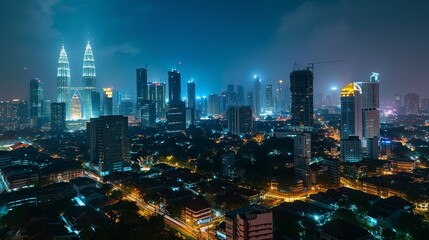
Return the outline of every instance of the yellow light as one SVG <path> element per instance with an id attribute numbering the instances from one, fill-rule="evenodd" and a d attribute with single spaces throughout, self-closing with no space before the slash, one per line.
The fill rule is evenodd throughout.
<path id="1" fill-rule="evenodd" d="M 112 98 L 113 92 L 113 88 L 103 88 L 103 91 L 108 98 Z"/>

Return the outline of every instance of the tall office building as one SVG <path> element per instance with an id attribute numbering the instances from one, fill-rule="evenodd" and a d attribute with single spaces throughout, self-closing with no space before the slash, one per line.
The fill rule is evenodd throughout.
<path id="1" fill-rule="evenodd" d="M 232 211 L 225 213 L 226 235 L 226 240 L 245 240 L 249 239 L 262 240 L 266 240 L 273 239 L 273 216 L 272 211 L 262 206 L 256 205 L 251 205 Z"/>
<path id="2" fill-rule="evenodd" d="M 145 68 L 139 68 L 135 70 L 137 71 L 136 72 L 137 96 L 137 109 L 139 106 L 140 101 L 149 99 L 148 98 L 148 90 L 147 86 L 148 82 L 147 77 L 147 69 Z"/>
<path id="3" fill-rule="evenodd" d="M 266 92 L 265 97 L 266 95 L 265 102 L 265 111 L 272 112 L 273 110 L 273 94 L 272 89 L 273 89 L 271 84 L 267 84 L 269 85 L 266 85 Z"/>
<path id="4" fill-rule="evenodd" d="M 340 128 L 341 148 L 341 160 L 349 162 L 353 162 L 362 160 L 362 149 L 361 140 L 363 136 L 362 125 L 362 90 L 360 86 L 356 83 L 350 83 L 342 89 L 341 94 L 341 124 Z"/>
<path id="5" fill-rule="evenodd" d="M 181 76 L 179 72 L 174 70 L 168 72 L 168 78 L 169 90 L 168 88 L 169 95 L 169 99 L 168 106 L 166 111 L 167 127 L 167 133 L 171 136 L 179 135 L 186 127 L 186 111 L 185 102 L 181 100 Z"/>
<path id="6" fill-rule="evenodd" d="M 415 93 L 408 93 L 410 94 L 406 94 L 404 100 L 405 98 L 405 111 L 406 115 L 414 115 L 419 114 L 419 103 L 420 105 L 419 95 Z"/>
<path id="7" fill-rule="evenodd" d="M 362 93 L 362 137 L 362 141 L 363 151 L 366 157 L 373 158 L 378 158 L 377 144 L 380 136 L 380 113 L 379 109 L 380 105 L 379 94 L 379 82 L 378 78 L 379 74 L 373 72 L 370 77 L 370 82 L 360 82 L 356 83 L 361 87 Z"/>
<path id="8" fill-rule="evenodd" d="M 109 116 L 113 115 L 113 88 L 103 88 L 103 116 Z"/>
<path id="9" fill-rule="evenodd" d="M 140 109 L 141 123 L 141 127 L 155 127 L 156 119 L 156 111 L 155 102 L 150 100 L 141 100 L 140 103 Z"/>
<path id="10" fill-rule="evenodd" d="M 166 84 L 161 82 L 152 82 L 147 85 L 148 89 L 148 100 L 152 100 L 155 104 L 156 116 L 158 118 L 165 118 L 166 110 L 166 105 L 165 101 L 166 97 Z"/>
<path id="11" fill-rule="evenodd" d="M 295 129 L 300 130 L 312 130 L 313 126 L 313 72 L 309 69 L 305 69 L 303 70 L 295 70 L 290 73 L 290 83 L 291 105 L 291 109 L 292 125 Z"/>
<path id="12" fill-rule="evenodd" d="M 259 77 L 256 75 L 255 74 L 253 81 L 254 86 L 253 91 L 253 109 L 255 116 L 259 117 L 261 110 L 261 85 Z"/>
<path id="13" fill-rule="evenodd" d="M 189 80 L 187 84 L 187 107 L 195 109 L 196 105 L 195 85 L 195 83 L 193 80 Z"/>
<path id="14" fill-rule="evenodd" d="M 227 101 L 227 107 L 231 107 L 238 106 L 237 101 L 237 93 L 235 91 L 235 86 L 234 84 L 231 84 L 227 85 L 226 97 Z"/>
<path id="15" fill-rule="evenodd" d="M 253 91 L 249 91 L 247 95 L 247 106 L 251 106 L 251 107 L 253 111 L 254 101 L 254 96 Z"/>
<path id="16" fill-rule="evenodd" d="M 82 93 L 83 103 L 83 119 L 89 119 L 95 116 L 93 111 L 92 92 L 96 92 L 96 71 L 94 58 L 91 46 L 88 40 L 86 47 L 84 55 L 83 64 L 83 89 Z"/>
<path id="17" fill-rule="evenodd" d="M 70 69 L 67 54 L 63 44 L 62 48 L 58 62 L 57 75 L 57 102 L 64 102 L 66 105 L 65 109 L 66 113 L 66 119 L 70 119 L 70 115 L 71 91 L 71 82 Z"/>
<path id="18" fill-rule="evenodd" d="M 172 101 L 174 102 L 169 102 L 168 105 L 166 112 L 167 128 L 167 133 L 171 136 L 176 136 L 182 133 L 182 131 L 186 129 L 186 111 L 185 102 L 181 101 Z"/>
<path id="19" fill-rule="evenodd" d="M 75 91 L 72 97 L 71 104 L 71 115 L 70 120 L 81 120 L 83 117 L 82 98 L 78 90 L 75 90 Z"/>
<path id="20" fill-rule="evenodd" d="M 37 118 L 35 119 L 42 117 L 42 102 L 44 99 L 44 83 L 37 78 L 35 78 L 30 80 L 30 118 Z"/>
<path id="21" fill-rule="evenodd" d="M 99 117 L 100 115 L 101 107 L 100 98 L 101 100 L 100 92 L 96 91 L 92 91 L 91 93 L 92 111 L 92 117 L 95 118 Z"/>
<path id="22" fill-rule="evenodd" d="M 50 118 L 51 110 L 51 100 L 43 100 L 42 103 L 42 118 L 48 118 L 48 119 Z"/>
<path id="23" fill-rule="evenodd" d="M 245 105 L 244 100 L 245 99 L 244 96 L 244 87 L 240 85 L 238 85 L 237 88 L 237 93 L 236 91 L 237 99 L 237 106 L 240 107 L 244 105 Z"/>
<path id="24" fill-rule="evenodd" d="M 183 100 L 181 98 L 181 75 L 177 70 L 173 70 L 168 72 L 168 88 L 169 86 L 168 92 L 169 102 L 179 101 Z"/>
<path id="25" fill-rule="evenodd" d="M 252 110 L 250 106 L 244 106 L 240 107 L 229 107 L 227 111 L 228 131 L 232 133 L 237 135 L 246 134 L 251 134 L 253 130 L 253 119 Z"/>
<path id="26" fill-rule="evenodd" d="M 124 162 L 129 160 L 128 120 L 128 117 L 120 116 L 102 116 L 99 118 L 92 118 L 87 124 L 87 144 L 89 151 L 90 159 L 91 163 L 95 165 L 99 175 L 104 176 L 108 175 L 113 172 L 123 172 Z"/>
<path id="27" fill-rule="evenodd" d="M 63 101 L 58 103 L 51 103 L 50 108 L 51 108 L 50 113 L 51 111 L 51 131 L 56 132 L 61 132 L 65 131 L 66 127 L 66 105 Z"/>
<path id="28" fill-rule="evenodd" d="M 220 113 L 220 100 L 219 95 L 215 94 L 210 94 L 208 98 L 208 115 L 216 115 Z"/>

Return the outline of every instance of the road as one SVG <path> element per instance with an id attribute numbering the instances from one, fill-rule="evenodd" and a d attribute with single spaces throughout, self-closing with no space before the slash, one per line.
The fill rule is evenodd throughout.
<path id="1" fill-rule="evenodd" d="M 169 216 L 164 213 L 162 214 L 165 224 L 176 230 L 187 237 L 196 238 L 198 231 L 192 229 L 186 225 L 182 222 Z M 150 204 L 145 202 L 131 193 L 132 194 L 128 194 L 123 198 L 125 198 L 136 203 L 137 206 L 142 210 L 150 212 L 151 214 L 155 214 L 157 212 L 154 206 Z M 98 182 L 103 183 L 101 178 L 94 174 L 87 171 L 84 171 L 85 175 L 89 177 Z M 124 191 L 122 187 L 117 184 L 112 184 L 114 189 L 122 191 L 122 192 L 126 193 L 126 191 Z"/>

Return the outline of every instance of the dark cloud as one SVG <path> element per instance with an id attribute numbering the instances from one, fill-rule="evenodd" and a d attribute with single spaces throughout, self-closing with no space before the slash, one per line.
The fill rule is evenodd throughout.
<path id="1" fill-rule="evenodd" d="M 27 78 L 38 77 L 45 81 L 47 95 L 54 100 L 56 83 L 55 79 L 56 67 L 62 39 L 65 43 L 72 69 L 72 81 L 74 86 L 79 86 L 84 49 L 89 34 L 96 60 L 98 87 L 112 86 L 118 89 L 128 89 L 134 92 L 134 72 L 136 67 L 149 63 L 149 79 L 166 81 L 166 72 L 180 62 L 184 78 L 194 78 L 197 84 L 197 94 L 207 94 L 224 89 L 226 84 L 235 81 L 250 86 L 251 75 L 259 74 L 264 84 L 273 83 L 280 79 L 286 80 L 296 61 L 305 67 L 308 62 L 335 60 L 343 62 L 315 66 L 316 82 L 316 91 L 324 92 L 334 84 L 341 87 L 349 82 L 366 80 L 372 70 L 380 72 L 382 97 L 388 99 L 395 93 L 417 92 L 426 97 L 425 87 L 429 34 L 429 2 L 416 0 L 406 1 L 369 0 L 271 1 L 144 1 L 104 1 L 98 0 L 88 1 L 31 0 L 25 1 L 4 0 L 0 2 L 0 79 L 1 99 L 25 96 L 28 86 L 23 67 L 28 66 Z"/>

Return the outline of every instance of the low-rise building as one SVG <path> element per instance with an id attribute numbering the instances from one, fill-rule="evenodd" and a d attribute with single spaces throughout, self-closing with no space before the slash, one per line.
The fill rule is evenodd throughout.
<path id="1" fill-rule="evenodd" d="M 242 208 L 226 213 L 225 218 L 226 225 L 225 230 L 227 240 L 242 240 L 251 239 L 258 240 L 273 239 L 273 219 L 272 212 L 268 209 L 264 207 L 257 205 L 252 205 Z"/>
<path id="2" fill-rule="evenodd" d="M 188 225 L 192 227 L 196 227 L 199 225 L 210 222 L 212 218 L 212 212 L 210 206 L 206 200 L 204 198 L 198 197 L 198 198 L 191 200 L 186 203 L 185 204 L 182 213 L 182 220 Z"/>

